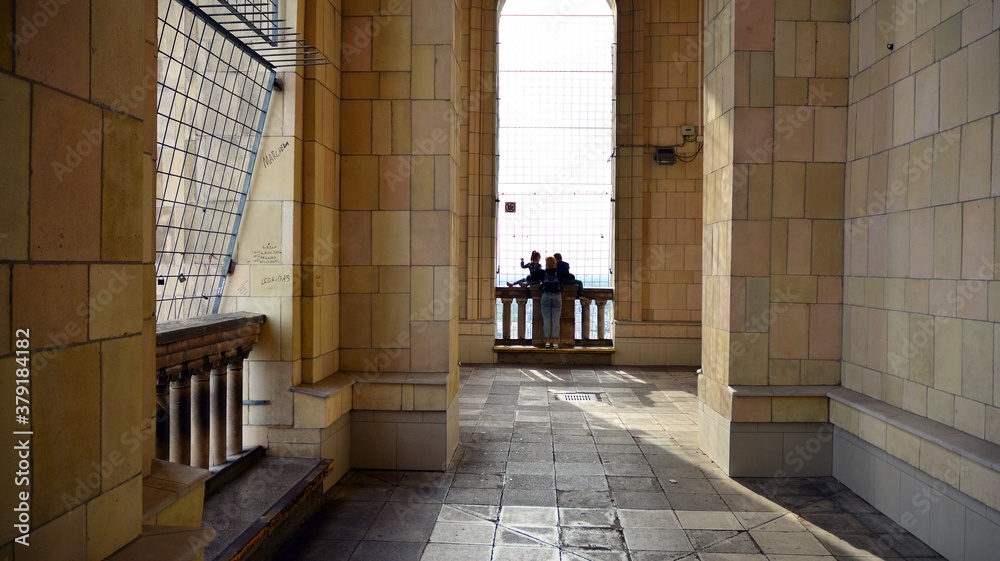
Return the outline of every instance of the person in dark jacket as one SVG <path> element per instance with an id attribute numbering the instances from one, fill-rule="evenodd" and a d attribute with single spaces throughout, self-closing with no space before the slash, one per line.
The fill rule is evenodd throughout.
<path id="1" fill-rule="evenodd" d="M 529 269 L 528 275 L 524 278 L 513 282 L 508 282 L 506 286 L 511 287 L 515 285 L 525 286 L 532 274 L 542 269 L 540 262 L 541 257 L 540 253 L 536 251 L 532 251 L 529 264 L 525 264 L 523 257 L 521 258 L 520 267 L 523 269 Z"/>
<path id="2" fill-rule="evenodd" d="M 582 281 L 576 279 L 574 275 L 569 272 L 570 264 L 562 259 L 561 253 L 554 253 L 553 256 L 557 265 L 557 269 L 564 280 L 565 284 L 575 285 L 578 287 L 577 294 L 578 298 L 584 298 L 584 289 Z"/>

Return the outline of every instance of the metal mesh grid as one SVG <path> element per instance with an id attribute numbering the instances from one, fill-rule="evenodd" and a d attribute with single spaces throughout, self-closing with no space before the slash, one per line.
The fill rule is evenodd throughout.
<path id="1" fill-rule="evenodd" d="M 278 27 L 276 15 L 278 10 L 278 0 L 197 0 L 198 6 L 211 14 L 215 20 L 227 24 L 227 28 L 237 23 L 260 38 L 273 43 Z"/>
<path id="2" fill-rule="evenodd" d="M 545 256 L 559 251 L 572 266 L 572 272 L 589 287 L 611 286 L 612 211 L 614 122 L 613 73 L 614 19 L 609 13 L 605 16 L 502 15 L 500 21 L 499 77 L 498 258 L 500 285 L 523 277 L 525 272 L 518 267 L 519 257 L 527 259 L 533 249 Z M 508 203 L 516 203 L 516 212 L 508 212 Z"/>
<path id="3" fill-rule="evenodd" d="M 214 19 L 188 0 L 160 0 L 157 120 L 157 259 L 157 320 L 192 317 L 217 312 L 229 266 L 274 79 L 273 66 L 244 45 Z"/>

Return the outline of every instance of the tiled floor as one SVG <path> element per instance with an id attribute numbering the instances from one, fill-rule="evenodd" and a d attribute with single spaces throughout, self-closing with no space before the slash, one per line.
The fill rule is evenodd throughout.
<path id="1" fill-rule="evenodd" d="M 691 371 L 639 368 L 558 368 L 477 366 L 462 368 L 461 442 L 448 473 L 352 471 L 327 494 L 329 501 L 279 558 L 289 560 L 412 561 L 667 561 L 784 561 L 868 559 L 943 559 L 833 479 L 735 480 L 728 478 L 697 448 L 696 379 Z M 560 401 L 554 395 L 563 392 L 598 392 L 598 402 Z"/>

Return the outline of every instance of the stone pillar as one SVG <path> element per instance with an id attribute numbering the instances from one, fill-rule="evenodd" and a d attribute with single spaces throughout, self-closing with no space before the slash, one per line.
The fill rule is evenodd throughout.
<path id="1" fill-rule="evenodd" d="M 397 0 L 379 3 L 357 0 L 343 1 L 343 21 L 341 130 L 340 255 L 341 302 L 340 369 L 362 373 L 373 380 L 383 373 L 413 372 L 435 376 L 447 382 L 447 396 L 442 406 L 448 413 L 447 429 L 434 436 L 436 460 L 444 467 L 458 442 L 458 250 L 460 237 L 458 228 L 459 108 L 460 91 L 458 49 L 461 10 L 456 0 Z M 394 447 L 417 427 L 400 422 L 400 439 L 393 434 L 377 445 Z M 397 466 L 408 464 L 396 455 Z"/>
<path id="2" fill-rule="evenodd" d="M 850 23 L 850 1 L 840 0 L 818 3 L 745 0 L 711 3 L 705 30 L 705 98 L 706 141 L 705 180 L 703 373 L 699 380 L 701 448 L 732 476 L 802 476 L 831 473 L 826 387 L 840 383 L 841 293 L 843 258 L 843 214 Z M 815 438 L 821 450 L 807 458 L 796 458 L 793 451 Z"/>

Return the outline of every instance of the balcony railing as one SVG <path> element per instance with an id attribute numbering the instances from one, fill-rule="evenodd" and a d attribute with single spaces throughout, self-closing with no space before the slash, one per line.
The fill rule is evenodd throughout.
<path id="1" fill-rule="evenodd" d="M 560 348 L 587 347 L 612 347 L 608 303 L 613 300 L 613 288 L 585 288 L 583 298 L 576 298 L 576 286 L 565 285 L 563 291 L 563 303 L 560 321 Z M 498 302 L 498 332 L 495 345 L 502 346 L 541 346 L 543 342 L 543 333 L 541 313 L 539 302 L 540 290 L 537 284 L 529 287 L 496 287 L 495 292 Z"/>
<path id="2" fill-rule="evenodd" d="M 166 321 L 157 324 L 156 373 L 156 458 L 203 468 L 226 463 L 227 457 L 242 453 L 243 362 L 257 341 L 265 315 L 240 312 Z"/>

